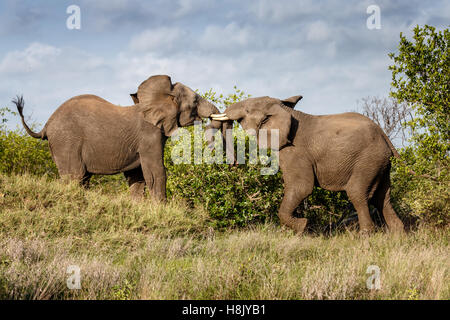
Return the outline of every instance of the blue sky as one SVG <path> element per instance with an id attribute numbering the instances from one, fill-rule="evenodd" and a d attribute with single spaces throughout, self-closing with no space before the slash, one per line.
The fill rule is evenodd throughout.
<path id="1" fill-rule="evenodd" d="M 26 102 L 26 113 L 33 120 L 43 124 L 58 106 L 71 97 L 84 93 L 96 94 L 116 104 L 128 105 L 132 103 L 128 94 L 135 91 L 140 83 L 152 74 L 169 74 L 173 80 L 203 91 L 212 88 L 220 93 L 230 93 L 234 85 L 253 96 L 265 95 L 282 98 L 300 94 L 304 97 L 296 108 L 312 114 L 323 114 L 349 111 L 357 109 L 357 100 L 370 95 L 388 95 L 391 78 L 388 53 L 396 50 L 400 32 L 409 35 L 415 25 L 430 24 L 440 29 L 448 27 L 450 19 L 450 2 L 445 0 L 427 1 L 390 1 L 384 0 L 356 1 L 312 0 L 210 1 L 204 0 L 152 1 L 130 0 L 64 1 L 47 1 L 1 0 L 0 8 L 0 106 L 11 106 L 10 100 L 17 94 L 23 94 Z M 66 28 L 67 7 L 74 4 L 81 8 L 81 30 L 70 30 Z M 369 30 L 366 26 L 367 6 L 377 4 L 381 11 L 381 29 Z"/>

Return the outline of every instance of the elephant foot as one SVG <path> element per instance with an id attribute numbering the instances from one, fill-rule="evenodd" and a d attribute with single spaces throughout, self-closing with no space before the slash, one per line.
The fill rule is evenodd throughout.
<path id="1" fill-rule="evenodd" d="M 390 225 L 388 225 L 388 232 L 398 234 L 404 234 L 405 232 L 404 224 L 399 220 L 394 223 Z"/>
<path id="2" fill-rule="evenodd" d="M 139 201 L 143 199 L 144 197 L 145 183 L 141 182 L 142 183 L 134 183 L 134 184 L 130 186 L 130 192 L 132 200 Z"/>
<path id="3" fill-rule="evenodd" d="M 301 235 L 304 231 L 306 227 L 307 223 L 307 219 L 305 218 L 297 218 L 294 225 L 294 230 L 297 235 Z"/>
<path id="4" fill-rule="evenodd" d="M 374 233 L 375 231 L 375 230 L 374 226 L 370 226 L 362 227 L 360 225 L 359 233 L 360 235 L 364 237 L 364 236 L 368 236 Z"/>
<path id="5" fill-rule="evenodd" d="M 307 219 L 305 218 L 293 218 L 295 219 L 290 219 L 288 223 L 284 222 L 282 222 L 282 224 L 291 229 L 298 235 L 301 235 L 304 231 L 307 224 Z"/>
<path id="6" fill-rule="evenodd" d="M 364 219 L 365 217 L 363 216 L 362 218 L 360 214 L 358 214 L 359 226 L 359 233 L 362 235 L 367 235 L 372 234 L 375 230 L 375 226 L 371 219 Z"/>

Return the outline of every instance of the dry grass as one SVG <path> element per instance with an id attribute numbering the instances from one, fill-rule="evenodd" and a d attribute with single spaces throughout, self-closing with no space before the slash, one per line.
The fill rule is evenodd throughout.
<path id="1" fill-rule="evenodd" d="M 193 210 L 174 200 L 162 205 L 148 201 L 136 203 L 129 200 L 127 193 L 107 194 L 98 189 L 86 191 L 75 185 L 28 176 L 0 176 L 0 298 L 25 299 L 450 299 L 448 231 L 423 228 L 405 235 L 377 233 L 365 238 L 350 231 L 330 237 L 308 235 L 300 237 L 276 225 L 268 224 L 246 229 L 217 232 L 210 227 L 207 214 L 200 208 Z M 378 265 L 381 270 L 381 290 L 368 290 L 366 286 L 368 265 Z M 68 265 L 78 265 L 81 270 L 81 290 L 69 290 L 66 285 Z"/>

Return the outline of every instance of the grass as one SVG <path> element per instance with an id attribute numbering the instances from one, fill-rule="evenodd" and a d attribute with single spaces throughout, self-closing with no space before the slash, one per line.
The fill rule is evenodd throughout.
<path id="1" fill-rule="evenodd" d="M 203 208 L 192 209 L 177 200 L 171 200 L 164 204 L 147 201 L 133 202 L 126 191 L 106 191 L 99 186 L 87 191 L 74 184 L 26 175 L 20 176 L 0 176 L 0 299 L 446 299 L 450 299 L 449 250 L 449 230 L 424 227 L 404 235 L 394 235 L 380 232 L 363 237 L 352 231 L 346 231 L 330 236 L 309 234 L 299 237 L 275 224 L 264 224 L 242 229 L 214 230 L 208 215 Z M 369 265 L 378 265 L 381 271 L 381 289 L 367 290 L 366 281 L 369 276 L 366 272 Z M 71 265 L 78 265 L 81 271 L 81 290 L 67 289 L 67 268 Z"/>

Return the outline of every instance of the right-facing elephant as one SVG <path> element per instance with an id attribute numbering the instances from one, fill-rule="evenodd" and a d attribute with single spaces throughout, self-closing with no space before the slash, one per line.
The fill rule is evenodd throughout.
<path id="1" fill-rule="evenodd" d="M 49 141 L 49 147 L 61 177 L 65 175 L 86 185 L 93 174 L 109 175 L 123 172 L 128 181 L 132 197 L 142 198 L 145 185 L 155 199 L 162 200 L 166 199 L 166 174 L 164 164 L 164 146 L 166 141 L 178 128 L 192 125 L 203 118 L 209 118 L 211 114 L 220 112 L 216 107 L 191 89 L 179 82 L 172 84 L 171 78 L 166 75 L 157 75 L 149 78 L 140 84 L 136 93 L 130 94 L 135 104 L 127 107 L 115 105 L 97 96 L 91 95 L 83 95 L 72 98 L 63 103 L 51 116 L 41 131 L 37 133 L 32 131 L 25 122 L 23 113 L 24 103 L 22 96 L 14 100 L 26 132 L 33 137 Z M 223 123 L 216 121 L 211 121 L 209 127 L 219 129 Z"/>
<path id="2" fill-rule="evenodd" d="M 295 96 L 284 100 L 267 97 L 250 98 L 229 106 L 222 115 L 211 115 L 214 120 L 227 121 L 237 120 L 246 131 L 250 130 L 258 135 L 261 129 L 277 129 L 279 136 L 279 160 L 284 182 L 284 196 L 278 213 L 281 223 L 293 229 L 298 233 L 302 233 L 307 223 L 307 219 L 294 217 L 293 212 L 306 197 L 311 194 L 315 185 L 331 191 L 345 190 L 357 211 L 361 232 L 373 231 L 374 225 L 369 213 L 369 203 L 373 204 L 383 215 L 389 229 L 395 231 L 404 230 L 403 224 L 394 211 L 390 202 L 390 157 L 399 155 L 391 142 L 378 125 L 368 118 L 358 113 L 346 113 L 331 115 L 310 115 L 293 109 L 302 96 Z M 266 145 L 261 147 L 270 147 L 270 137 Z"/>

